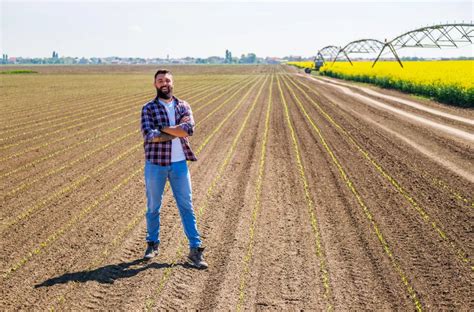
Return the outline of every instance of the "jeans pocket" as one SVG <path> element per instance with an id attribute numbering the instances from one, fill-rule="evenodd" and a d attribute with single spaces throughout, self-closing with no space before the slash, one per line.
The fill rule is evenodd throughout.
<path id="1" fill-rule="evenodd" d="M 184 177 L 188 175 L 189 173 L 189 172 L 186 160 L 181 161 L 172 163 L 171 168 L 172 166 L 172 170 L 171 170 L 173 175 L 179 177 Z"/>

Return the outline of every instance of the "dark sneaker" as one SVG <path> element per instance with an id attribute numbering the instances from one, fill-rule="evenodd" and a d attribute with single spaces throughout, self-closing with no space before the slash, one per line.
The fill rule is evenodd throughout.
<path id="1" fill-rule="evenodd" d="M 159 244 L 157 243 L 151 242 L 147 242 L 148 246 L 145 252 L 144 259 L 148 260 L 153 258 L 154 257 L 158 255 L 158 248 Z"/>
<path id="2" fill-rule="evenodd" d="M 190 248 L 190 252 L 188 256 L 188 259 L 191 265 L 199 269 L 206 269 L 208 268 L 208 264 L 204 261 L 203 253 L 204 249 L 203 247 L 199 247 L 195 248 Z"/>

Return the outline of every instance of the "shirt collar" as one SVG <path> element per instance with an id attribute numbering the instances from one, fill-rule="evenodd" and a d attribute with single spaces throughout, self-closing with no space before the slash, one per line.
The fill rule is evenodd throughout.
<path id="1" fill-rule="evenodd" d="M 180 104 L 180 100 L 176 97 L 173 94 L 172 98 L 176 106 L 179 102 Z M 158 96 L 156 96 L 153 102 L 157 103 L 155 104 L 160 104 L 160 102 Z"/>
<path id="2" fill-rule="evenodd" d="M 166 102 L 159 99 L 158 98 L 158 102 L 166 107 L 168 107 L 168 108 L 172 106 L 175 106 L 176 101 L 175 101 L 174 97 L 171 102 L 167 103 Z"/>

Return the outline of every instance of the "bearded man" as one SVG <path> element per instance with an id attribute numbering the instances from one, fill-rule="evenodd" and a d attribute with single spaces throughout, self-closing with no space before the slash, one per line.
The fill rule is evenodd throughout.
<path id="1" fill-rule="evenodd" d="M 146 220 L 147 226 L 147 233 L 146 237 L 147 247 L 144 258 L 148 260 L 157 256 L 160 242 L 159 236 L 160 228 L 160 212 L 165 184 L 168 179 L 180 214 L 185 234 L 188 240 L 190 249 L 188 257 L 189 263 L 200 270 L 209 267 L 204 260 L 202 242 L 197 227 L 196 218 L 193 210 L 191 181 L 187 161 L 196 161 L 197 159 L 190 147 L 188 137 L 193 135 L 195 125 L 191 109 L 188 103 L 173 96 L 173 75 L 169 70 L 159 69 L 154 76 L 154 85 L 157 91 L 157 97 L 143 106 L 141 114 L 141 131 L 144 139 L 145 165 L 144 173 L 145 177 L 147 204 Z"/>

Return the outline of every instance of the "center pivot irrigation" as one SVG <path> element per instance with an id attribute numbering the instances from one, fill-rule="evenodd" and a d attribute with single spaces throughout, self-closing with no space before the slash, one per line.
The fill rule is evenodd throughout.
<path id="1" fill-rule="evenodd" d="M 359 39 L 350 42 L 343 47 L 338 47 L 334 45 L 326 46 L 318 50 L 315 62 L 317 64 L 332 61 L 333 64 L 341 53 L 352 64 L 349 54 L 379 53 L 371 66 L 374 67 L 385 49 L 389 49 L 402 68 L 403 65 L 396 51 L 403 48 L 435 48 L 439 49 L 446 48 L 457 48 L 464 45 L 473 43 L 474 37 L 474 23 L 449 23 L 423 27 L 404 33 L 390 40 L 385 39 L 384 41 L 376 39 Z"/>

